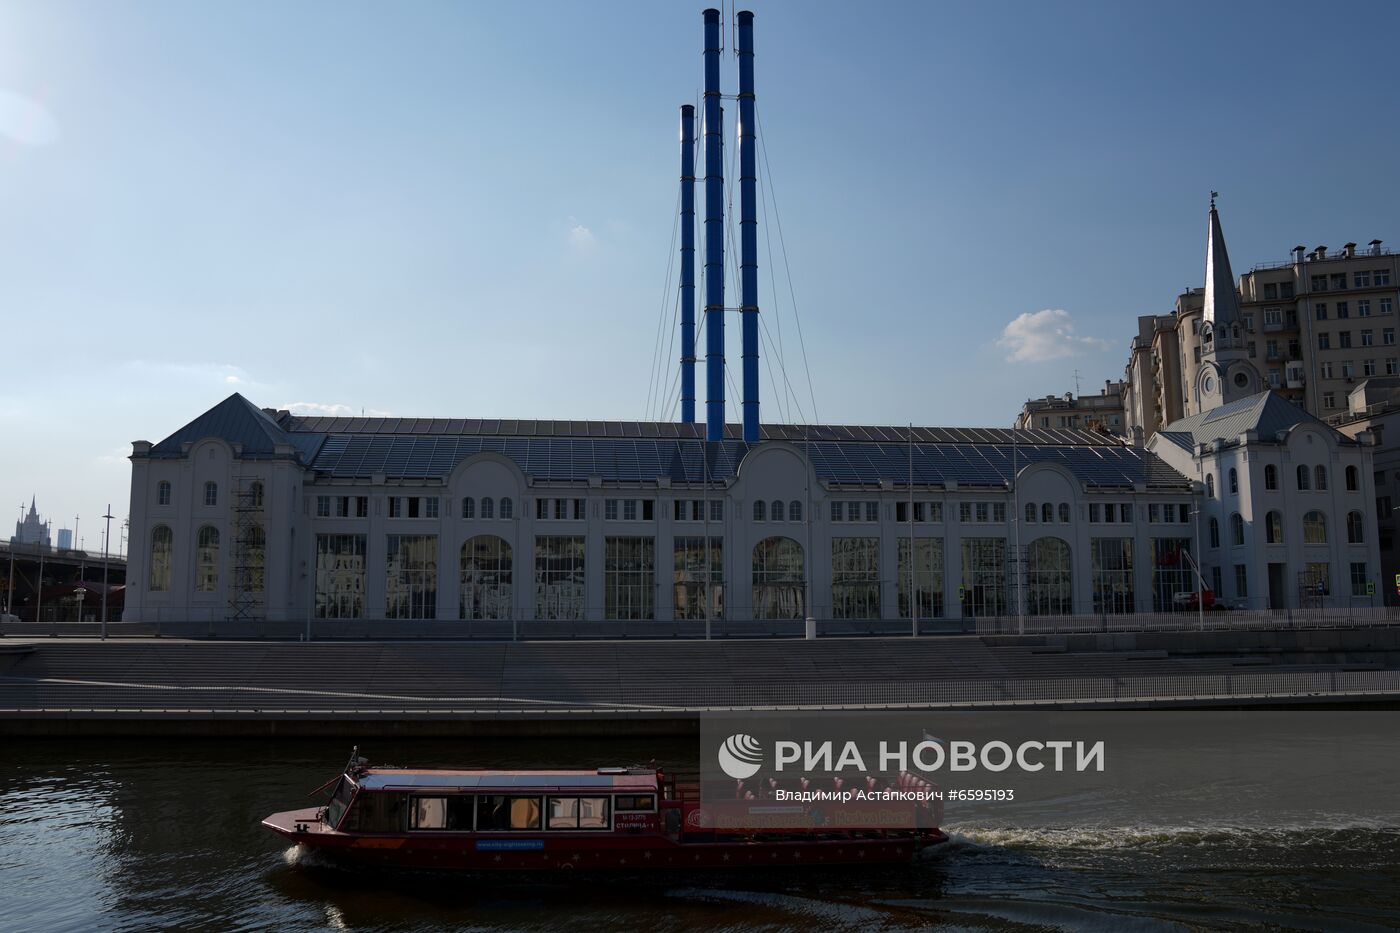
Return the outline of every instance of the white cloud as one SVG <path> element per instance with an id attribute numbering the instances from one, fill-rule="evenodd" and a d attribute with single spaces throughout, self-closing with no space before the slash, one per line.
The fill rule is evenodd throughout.
<path id="1" fill-rule="evenodd" d="M 0 136 L 26 146 L 37 147 L 49 145 L 57 141 L 59 134 L 58 124 L 49 111 L 36 101 L 11 91 L 0 89 Z"/>
<path id="2" fill-rule="evenodd" d="M 1087 350 L 1098 351 L 1109 349 L 1111 345 L 1108 340 L 1074 335 L 1074 323 L 1069 312 L 1062 309 L 1044 309 L 1039 311 L 1023 313 L 1007 324 L 996 344 L 1007 352 L 1006 360 L 1013 362 L 1039 362 L 1077 355 Z"/>
<path id="3" fill-rule="evenodd" d="M 219 384 L 241 390 L 258 388 L 262 385 L 255 381 L 247 371 L 237 365 L 217 363 L 187 363 L 156 361 L 134 360 L 124 365 L 138 373 L 157 375 L 164 379 L 173 378 L 205 384 Z"/>
<path id="4" fill-rule="evenodd" d="M 571 216 L 568 220 L 569 227 L 568 240 L 570 247 L 578 251 L 589 251 L 596 247 L 598 241 L 593 231 Z"/>
<path id="5" fill-rule="evenodd" d="M 385 411 L 369 408 L 357 410 L 348 405 L 335 403 L 301 402 L 293 402 L 278 406 L 298 415 L 338 417 L 392 417 L 392 413 Z"/>

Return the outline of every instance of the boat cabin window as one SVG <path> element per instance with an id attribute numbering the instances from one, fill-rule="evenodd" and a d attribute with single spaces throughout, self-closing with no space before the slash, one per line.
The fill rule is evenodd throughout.
<path id="1" fill-rule="evenodd" d="M 548 828 L 552 830 L 567 829 L 609 829 L 609 799 L 605 797 L 548 797 Z"/>
<path id="2" fill-rule="evenodd" d="M 342 776 L 328 804 L 326 821 L 328 826 L 333 828 L 338 825 L 352 799 L 357 786 L 347 778 Z"/>
<path id="3" fill-rule="evenodd" d="M 403 831 L 405 795 L 397 793 L 377 792 L 363 792 L 357 795 L 346 822 L 345 830 L 363 832 L 398 832 Z"/>
<path id="4" fill-rule="evenodd" d="M 477 812 L 476 827 L 478 831 L 537 831 L 541 829 L 541 798 L 532 796 L 481 795 L 477 797 Z"/>
<path id="5" fill-rule="evenodd" d="M 645 795 L 619 795 L 615 797 L 615 811 L 620 812 L 655 812 L 655 795 L 647 794 Z"/>
<path id="6" fill-rule="evenodd" d="M 411 804 L 409 812 L 409 828 L 415 830 L 443 830 L 470 831 L 472 827 L 471 797 L 461 796 L 431 797 L 422 796 L 411 797 Z"/>

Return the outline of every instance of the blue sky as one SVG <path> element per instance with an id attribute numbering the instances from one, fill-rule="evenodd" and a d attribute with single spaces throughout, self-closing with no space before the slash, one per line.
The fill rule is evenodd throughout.
<path id="1" fill-rule="evenodd" d="M 701 79 L 701 3 L 233 2 L 0 0 L 0 307 L 5 363 L 0 386 L 0 484 L 14 516 L 32 492 L 60 526 L 79 513 L 89 548 L 102 506 L 126 513 L 131 439 L 157 440 L 236 389 L 262 406 L 417 415 L 643 419 L 659 316 L 673 304 L 665 289 L 677 187 L 677 106 L 695 99 Z M 1135 315 L 1167 311 L 1181 288 L 1202 283 L 1208 191 L 1216 188 L 1235 270 L 1286 258 L 1291 246 L 1400 240 L 1393 161 L 1400 139 L 1394 104 L 1400 5 L 1362 2 L 1336 10 L 1303 3 L 1013 4 L 754 2 L 758 107 L 821 421 L 853 423 L 1008 424 L 1023 399 L 1121 376 Z M 760 232 L 763 309 L 773 339 L 781 322 L 789 378 L 806 397 L 785 273 L 774 303 L 764 235 Z M 777 410 L 765 370 L 765 421 L 788 415 Z M 738 327 L 731 321 L 729 354 L 737 383 Z M 736 90 L 733 57 L 723 63 L 727 93 Z"/>

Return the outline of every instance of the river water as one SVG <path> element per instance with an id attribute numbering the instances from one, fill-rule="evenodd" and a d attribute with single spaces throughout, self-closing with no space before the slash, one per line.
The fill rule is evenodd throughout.
<path id="1" fill-rule="evenodd" d="M 337 772 L 350 750 L 341 740 L 133 740 L 9 741 L 0 752 L 0 930 L 630 930 L 1148 930 L 1241 929 L 1374 930 L 1400 928 L 1400 830 L 1361 824 L 1323 829 L 1296 824 L 1133 829 L 1129 813 L 1106 799 L 1093 829 L 999 830 L 951 824 L 952 842 L 901 868 L 792 870 L 782 873 L 668 877 L 583 877 L 561 881 L 464 876 L 392 875 L 345 869 L 301 854 L 258 825 L 267 813 L 306 805 L 307 793 Z M 657 760 L 680 764 L 697 758 L 694 741 L 412 741 L 380 739 L 364 750 L 375 762 L 500 767 L 587 766 Z"/>

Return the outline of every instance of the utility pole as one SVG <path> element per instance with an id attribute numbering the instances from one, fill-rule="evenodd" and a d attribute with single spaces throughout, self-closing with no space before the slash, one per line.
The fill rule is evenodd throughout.
<path id="1" fill-rule="evenodd" d="M 103 517 L 106 521 L 106 528 L 103 539 L 103 575 L 102 579 L 103 587 L 101 607 L 101 639 L 105 641 L 107 624 L 108 582 L 108 558 L 110 534 L 110 525 L 113 517 L 110 512 L 110 503 L 108 503 L 106 513 Z"/>

